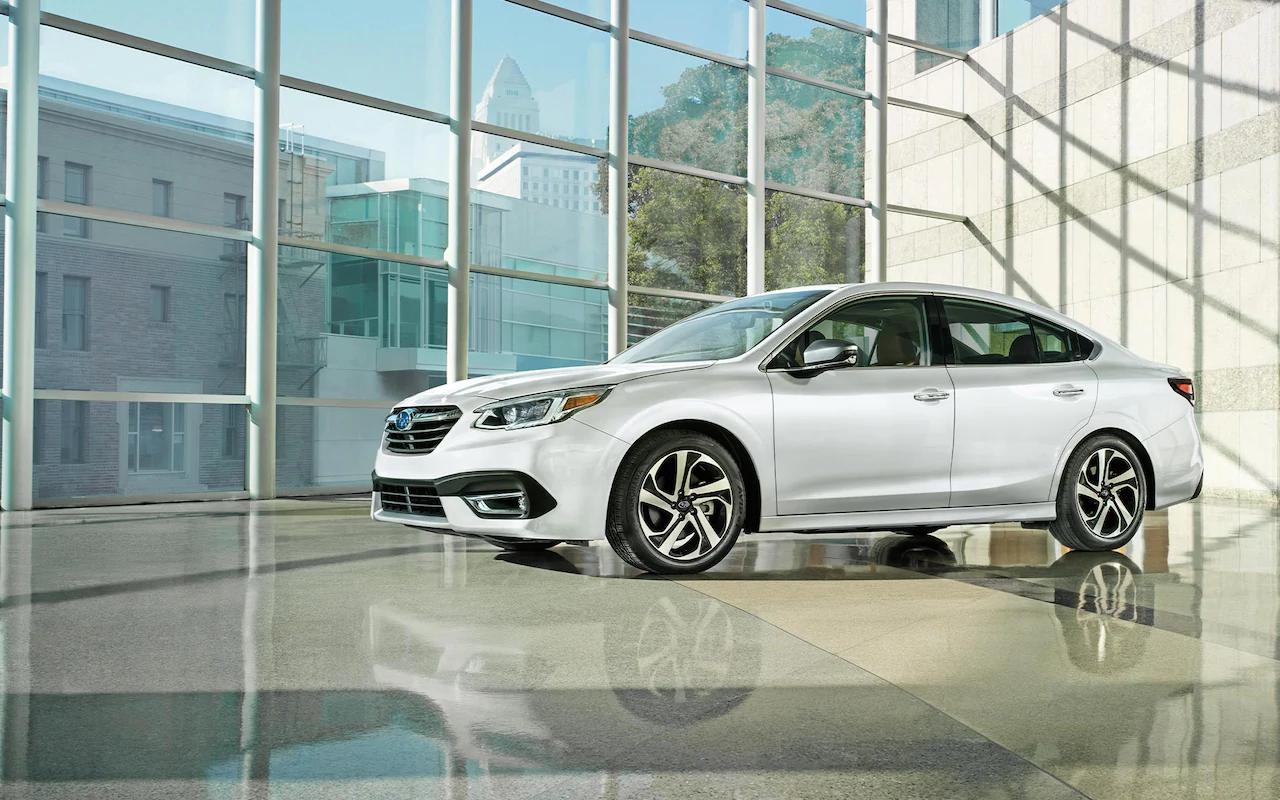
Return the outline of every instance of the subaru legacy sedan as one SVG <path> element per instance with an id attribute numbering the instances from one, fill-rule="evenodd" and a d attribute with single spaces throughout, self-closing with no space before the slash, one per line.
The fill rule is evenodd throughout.
<path id="1" fill-rule="evenodd" d="M 881 530 L 922 535 L 950 525 L 1013 522 L 1044 528 L 1071 550 L 1102 551 L 1122 547 L 1137 533 L 1145 512 L 1195 498 L 1202 487 L 1203 464 L 1191 380 L 1176 368 L 1148 361 L 1061 314 L 1030 302 L 984 291 L 930 284 L 878 283 L 789 289 L 741 298 L 701 312 L 647 338 L 605 364 L 478 378 L 442 386 L 407 398 L 388 416 L 373 475 L 372 518 L 481 538 L 504 549 L 531 550 L 604 538 L 630 565 L 656 573 L 694 573 L 721 561 L 743 533 Z"/>

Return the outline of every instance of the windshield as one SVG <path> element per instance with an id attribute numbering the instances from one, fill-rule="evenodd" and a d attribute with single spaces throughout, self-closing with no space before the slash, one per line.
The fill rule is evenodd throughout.
<path id="1" fill-rule="evenodd" d="M 737 357 L 747 352 L 796 315 L 828 294 L 830 289 L 772 293 L 733 300 L 691 316 L 641 341 L 614 358 L 610 363 L 670 362 L 720 360 Z"/>

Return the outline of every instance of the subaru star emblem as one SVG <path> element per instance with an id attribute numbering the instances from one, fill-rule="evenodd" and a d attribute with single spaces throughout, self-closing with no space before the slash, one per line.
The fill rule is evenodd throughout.
<path id="1" fill-rule="evenodd" d="M 402 410 L 395 416 L 395 423 L 397 430 L 402 431 L 406 430 L 411 426 L 413 421 L 411 410 Z"/>

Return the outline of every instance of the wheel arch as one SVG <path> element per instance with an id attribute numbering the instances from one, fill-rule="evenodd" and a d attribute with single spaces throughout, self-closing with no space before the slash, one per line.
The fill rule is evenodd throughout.
<path id="1" fill-rule="evenodd" d="M 1154 467 L 1150 455 L 1136 435 L 1122 428 L 1108 426 L 1091 430 L 1084 434 L 1066 455 L 1060 473 L 1059 480 L 1055 487 L 1060 486 L 1062 481 L 1067 479 L 1065 472 L 1065 465 L 1087 441 L 1098 435 L 1111 435 L 1124 441 L 1137 454 L 1148 489 L 1145 510 L 1155 510 L 1156 486 Z M 1053 497 L 1057 496 L 1056 489 Z"/>
<path id="2" fill-rule="evenodd" d="M 746 517 L 744 524 L 744 533 L 750 533 L 759 531 L 761 515 L 761 491 L 759 474 L 753 459 L 743 442 L 730 430 L 716 423 L 697 419 L 679 419 L 665 422 L 647 431 L 635 441 L 627 451 L 628 455 L 655 435 L 672 430 L 688 430 L 701 433 L 715 440 L 731 451 L 742 471 L 747 490 Z M 616 474 L 613 482 L 617 484 Z"/>

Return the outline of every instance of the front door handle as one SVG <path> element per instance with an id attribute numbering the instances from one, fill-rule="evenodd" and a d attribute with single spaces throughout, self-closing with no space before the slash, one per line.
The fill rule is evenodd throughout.
<path id="1" fill-rule="evenodd" d="M 1053 389 L 1053 395 L 1057 397 L 1073 397 L 1082 395 L 1086 392 L 1084 388 L 1069 386 Z"/>
<path id="2" fill-rule="evenodd" d="M 925 389 L 912 395 L 915 400 L 924 402 L 944 400 L 950 397 L 950 393 L 948 392 L 935 389 Z"/>

